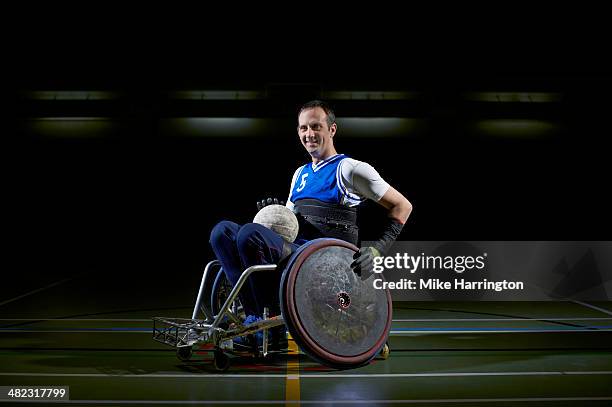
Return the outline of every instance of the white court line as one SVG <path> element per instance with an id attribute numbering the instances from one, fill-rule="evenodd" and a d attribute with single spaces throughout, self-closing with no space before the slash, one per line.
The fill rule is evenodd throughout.
<path id="1" fill-rule="evenodd" d="M 312 400 L 305 400 L 295 401 L 299 404 L 370 404 L 407 404 L 472 403 L 490 403 L 513 402 L 549 402 L 572 401 L 605 401 L 612 400 L 612 397 L 524 397 L 522 398 L 474 398 L 452 399 L 404 399 L 400 400 L 382 399 L 369 400 L 361 399 L 352 399 L 332 400 L 328 399 Z M 287 403 L 285 400 L 59 400 L 55 401 L 51 400 L 44 400 L 36 401 L 30 399 L 26 400 L 0 400 L 0 402 L 19 402 L 34 403 L 38 402 L 64 404 L 148 404 L 203 404 L 226 405 L 255 405 L 266 404 L 264 405 L 276 404 L 283 405 Z"/>
<path id="2" fill-rule="evenodd" d="M 408 378 L 415 377 L 481 377 L 504 376 L 567 376 L 590 375 L 612 375 L 612 371 L 532 371 L 530 372 L 467 372 L 433 373 L 392 373 L 370 374 L 345 374 L 341 373 L 319 374 L 300 374 L 300 379 L 352 378 L 399 378 L 404 377 Z M 247 378 L 251 379 L 264 378 L 286 378 L 286 374 L 261 374 L 257 373 L 249 374 L 137 374 L 116 374 L 94 373 L 46 373 L 24 372 L 1 372 L 0 376 L 23 377 L 87 377 L 104 378 L 111 377 L 134 378 L 189 378 L 202 379 L 223 377 L 226 378 Z"/>
<path id="3" fill-rule="evenodd" d="M 69 318 L 12 318 L 8 319 L 0 319 L 0 321 L 76 321 L 91 322 L 95 321 L 112 322 L 151 322 L 153 318 L 145 319 L 101 319 L 97 318 L 93 319 Z"/>
<path id="4" fill-rule="evenodd" d="M 61 284 L 68 281 L 72 280 L 74 277 L 71 277 L 55 282 L 44 287 L 39 288 L 29 292 L 13 298 L 0 302 L 0 306 L 2 306 L 20 299 L 34 294 L 53 287 Z"/>
<path id="5" fill-rule="evenodd" d="M 610 315 L 612 315 L 612 311 L 601 308 L 594 305 L 583 302 L 581 301 L 575 300 L 571 302 L 573 302 L 578 304 L 604 313 Z"/>
<path id="6" fill-rule="evenodd" d="M 612 329 L 605 328 L 607 329 L 564 329 L 558 330 L 548 329 L 540 330 L 536 329 L 514 330 L 437 330 L 419 330 L 417 329 L 413 330 L 399 331 L 391 330 L 389 334 L 396 335 L 407 335 L 430 334 L 450 334 L 454 333 L 459 334 L 467 334 L 471 333 L 478 334 L 490 333 L 488 334 L 513 333 L 550 333 L 583 332 L 589 332 L 593 333 L 598 332 L 612 332 Z"/>
<path id="7" fill-rule="evenodd" d="M 604 317 L 574 318 L 561 318 L 536 317 L 532 318 L 468 318 L 446 319 L 393 319 L 392 322 L 476 322 L 521 321 L 587 321 L 612 320 L 612 317 L 608 318 Z M 143 319 L 110 319 L 92 318 L 88 319 L 78 318 L 0 318 L 0 321 L 72 321 L 93 322 L 97 321 L 108 322 L 151 322 L 153 318 Z"/>
<path id="8" fill-rule="evenodd" d="M 55 330 L 18 330 L 0 329 L 0 334 L 5 333 L 62 333 L 70 334 L 75 333 L 118 333 L 125 334 L 123 333 L 138 334 L 145 334 L 152 335 L 153 331 L 152 328 L 147 330 L 134 331 L 112 330 L 89 330 L 85 329 Z"/>

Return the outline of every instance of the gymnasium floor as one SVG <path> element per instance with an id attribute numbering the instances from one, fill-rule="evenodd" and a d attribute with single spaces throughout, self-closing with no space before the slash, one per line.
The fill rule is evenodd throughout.
<path id="1" fill-rule="evenodd" d="M 0 300 L 0 386 L 69 386 L 70 400 L 56 404 L 89 405 L 242 405 L 246 404 L 269 405 L 408 405 L 597 406 L 612 405 L 612 303 L 570 302 L 406 302 L 394 304 L 394 321 L 390 338 L 391 354 L 388 360 L 376 360 L 368 366 L 353 370 L 337 371 L 321 366 L 297 351 L 265 360 L 233 359 L 230 369 L 224 373 L 215 372 L 208 353 L 200 353 L 190 362 L 179 362 L 173 350 L 151 339 L 151 316 L 189 317 L 196 292 L 186 292 L 182 285 L 195 286 L 188 281 L 173 285 L 166 281 L 153 281 L 142 276 L 128 279 L 119 272 L 114 275 L 81 274 L 56 281 L 27 281 L 2 288 Z M 16 400 L 0 400 L 9 404 Z"/>

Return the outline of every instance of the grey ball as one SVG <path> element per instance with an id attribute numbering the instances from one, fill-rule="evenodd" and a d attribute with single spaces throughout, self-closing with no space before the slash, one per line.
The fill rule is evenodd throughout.
<path id="1" fill-rule="evenodd" d="M 294 242 L 297 236 L 299 229 L 298 221 L 294 213 L 290 209 L 285 206 L 276 204 L 272 204 L 264 207 L 254 216 L 253 223 L 260 224 L 272 230 L 281 236 L 285 240 L 290 243 Z"/>

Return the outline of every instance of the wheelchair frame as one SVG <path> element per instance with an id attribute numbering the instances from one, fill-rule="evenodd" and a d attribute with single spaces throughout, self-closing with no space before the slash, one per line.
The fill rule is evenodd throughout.
<path id="1" fill-rule="evenodd" d="M 216 281 L 212 286 L 211 282 L 225 276 L 218 260 L 211 261 L 205 267 L 191 319 L 157 317 L 153 318 L 153 340 L 175 347 L 179 359 L 186 361 L 191 358 L 194 344 L 210 344 L 215 349 L 207 348 L 202 351 L 214 351 L 214 367 L 218 370 L 226 370 L 229 366 L 229 354 L 243 356 L 264 357 L 272 353 L 286 353 L 288 350 L 269 350 L 268 336 L 271 328 L 285 325 L 302 351 L 319 362 L 336 369 L 352 368 L 362 366 L 374 358 L 377 353 L 385 360 L 389 355 L 388 336 L 391 327 L 392 309 L 390 292 L 386 290 L 386 311 L 383 318 L 384 326 L 379 325 L 380 332 L 374 334 L 372 346 L 366 350 L 362 349 L 353 354 L 343 352 L 335 353 L 320 345 L 305 328 L 295 308 L 296 304 L 289 293 L 294 289 L 297 277 L 306 258 L 319 250 L 335 247 L 349 249 L 349 253 L 341 252 L 342 261 L 349 262 L 352 258 L 350 251 L 357 251 L 354 245 L 337 239 L 328 238 L 311 240 L 292 255 L 282 275 L 279 295 L 281 315 L 270 317 L 268 308 L 264 308 L 263 319 L 244 326 L 238 312 L 237 296 L 247 280 L 254 272 L 272 272 L 277 270 L 280 265 L 255 265 L 244 270 L 221 305 L 212 302 L 223 298 Z M 246 350 L 240 351 L 234 349 L 234 338 L 252 334 L 263 330 L 263 342 L 261 346 L 255 342 L 244 346 Z M 340 307 L 336 311 L 343 315 L 346 311 L 339 302 L 339 293 L 331 292 L 332 301 Z M 335 310 L 335 305 L 324 304 L 326 312 L 330 306 Z M 211 273 L 212 267 L 219 267 L 218 273 Z M 203 304 L 211 298 L 210 308 Z M 205 319 L 197 319 L 200 313 L 204 314 Z M 325 289 L 324 295 L 329 296 L 329 290 Z M 370 296 L 368 301 L 379 301 Z M 342 273 L 341 269 L 335 268 L 338 272 Z M 353 275 L 352 281 L 356 281 Z"/>
<path id="2" fill-rule="evenodd" d="M 280 316 L 268 317 L 268 309 L 264 308 L 263 319 L 248 325 L 243 325 L 237 315 L 236 308 L 232 309 L 239 292 L 250 275 L 256 272 L 269 272 L 277 270 L 277 265 L 256 265 L 245 269 L 222 306 L 218 315 L 210 315 L 208 309 L 201 307 L 206 285 L 209 281 L 211 267 L 220 265 L 219 260 L 213 260 L 206 265 L 191 319 L 157 317 L 153 317 L 153 340 L 175 347 L 179 358 L 183 360 L 190 360 L 193 345 L 201 343 L 215 345 L 215 367 L 219 370 L 226 370 L 229 365 L 229 359 L 222 352 L 257 357 L 266 356 L 271 353 L 283 353 L 283 351 L 268 351 L 268 330 L 278 326 L 284 325 L 284 319 Z M 263 342 L 261 347 L 255 347 L 249 352 L 242 352 L 234 351 L 232 339 L 254 333 L 263 330 Z M 235 327 L 224 328 L 220 326 L 226 317 L 235 323 Z M 199 312 L 204 314 L 205 320 L 197 319 Z"/>

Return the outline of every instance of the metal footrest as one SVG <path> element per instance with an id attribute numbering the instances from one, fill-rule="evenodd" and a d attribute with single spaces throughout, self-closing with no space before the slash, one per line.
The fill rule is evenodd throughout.
<path id="1" fill-rule="evenodd" d="M 195 343 L 207 340 L 210 325 L 204 323 L 204 321 L 192 319 L 175 318 L 153 317 L 153 339 L 157 341 L 177 348 L 191 346 Z"/>

